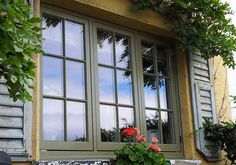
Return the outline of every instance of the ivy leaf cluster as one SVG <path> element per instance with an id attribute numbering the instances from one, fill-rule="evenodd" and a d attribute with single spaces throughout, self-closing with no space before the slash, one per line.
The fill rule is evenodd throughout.
<path id="1" fill-rule="evenodd" d="M 236 29 L 231 20 L 228 16 L 233 13 L 228 3 L 224 3 L 219 0 L 131 0 L 139 9 L 147 8 L 161 14 L 168 19 L 171 23 L 171 30 L 175 32 L 179 44 L 181 49 L 186 52 L 191 51 L 196 51 L 200 52 L 203 58 L 208 59 L 217 56 L 221 56 L 225 65 L 232 68 L 235 68 L 235 62 L 232 53 L 236 51 Z"/>
<path id="2" fill-rule="evenodd" d="M 26 4 L 24 0 L 0 0 L 0 64 L 0 78 L 4 80 L 8 89 L 10 96 L 15 101 L 19 100 L 24 101 L 29 101 L 33 99 L 29 92 L 29 89 L 33 88 L 32 83 L 33 79 L 35 75 L 35 68 L 34 55 L 42 53 L 41 42 L 41 33 L 40 35 L 41 28 L 37 24 L 41 22 L 41 18 L 33 17 L 32 8 Z"/>
<path id="3" fill-rule="evenodd" d="M 214 124 L 208 119 L 206 119 L 203 126 L 204 129 L 205 139 L 212 143 L 206 146 L 211 152 L 216 153 L 220 150 L 224 150 L 226 153 L 226 157 L 231 161 L 231 165 L 232 164 L 236 163 L 236 149 L 235 151 L 236 145 L 236 123 L 230 122 L 223 122 L 218 124 Z"/>

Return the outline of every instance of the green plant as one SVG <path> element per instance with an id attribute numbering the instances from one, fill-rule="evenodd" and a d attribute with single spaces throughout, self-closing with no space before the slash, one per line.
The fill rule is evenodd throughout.
<path id="1" fill-rule="evenodd" d="M 28 89 L 33 88 L 32 81 L 35 75 L 35 64 L 33 59 L 36 54 L 42 53 L 41 44 L 41 33 L 40 35 L 41 28 L 36 25 L 40 23 L 41 19 L 32 16 L 32 12 L 31 7 L 26 4 L 24 0 L 0 0 L 0 64 L 0 78 L 5 79 L 8 91 L 9 91 L 10 97 L 12 97 L 14 101 L 18 100 L 24 101 L 33 99 Z"/>
<path id="2" fill-rule="evenodd" d="M 227 153 L 226 156 L 231 162 L 231 164 L 236 164 L 236 123 L 230 122 L 223 122 L 219 124 L 213 124 L 209 119 L 205 119 L 204 125 L 203 125 L 205 137 L 207 140 L 211 142 L 212 143 L 206 146 L 206 147 L 213 152 L 216 153 L 220 150 L 224 150 Z"/>
<path id="3" fill-rule="evenodd" d="M 233 57 L 233 51 L 236 51 L 236 29 L 231 20 L 226 16 L 233 13 L 232 12 L 228 3 L 224 3 L 219 0 L 131 0 L 139 9 L 147 8 L 161 14 L 168 19 L 171 23 L 171 29 L 176 33 L 177 39 L 181 49 L 186 52 L 191 51 L 200 51 L 202 57 L 207 59 L 211 58 L 215 56 L 219 56 L 223 57 L 224 65 L 234 68 L 235 64 Z"/>
<path id="4" fill-rule="evenodd" d="M 124 129 L 121 133 L 122 135 L 126 136 L 127 142 L 122 148 L 116 151 L 115 150 L 116 160 L 116 164 L 119 165 L 154 165 L 152 164 L 159 165 L 166 165 L 168 164 L 165 159 L 164 154 L 160 153 L 160 149 L 157 144 L 158 140 L 155 138 L 152 139 L 152 144 L 149 145 L 145 144 L 146 140 L 146 138 L 140 134 L 139 130 L 136 128 L 126 128 L 128 129 Z M 134 135 L 138 135 L 135 137 L 134 139 Z"/>

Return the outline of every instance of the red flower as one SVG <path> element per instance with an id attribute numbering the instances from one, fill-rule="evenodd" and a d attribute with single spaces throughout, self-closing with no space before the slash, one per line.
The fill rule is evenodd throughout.
<path id="1" fill-rule="evenodd" d="M 137 132 L 133 129 L 135 128 L 127 128 L 123 130 L 122 133 L 122 134 L 130 136 L 134 135 L 135 132 Z"/>
<path id="2" fill-rule="evenodd" d="M 155 137 L 152 138 L 152 143 L 157 144 L 158 143 L 158 139 Z"/>
<path id="3" fill-rule="evenodd" d="M 148 148 L 149 149 L 156 152 L 160 152 L 161 151 L 160 147 L 155 144 L 150 144 Z"/>
<path id="4" fill-rule="evenodd" d="M 146 138 L 145 137 L 141 135 L 137 135 L 135 138 L 135 141 L 138 142 L 146 142 Z"/>
<path id="5" fill-rule="evenodd" d="M 140 134 L 140 130 L 138 128 L 134 128 L 135 133 Z"/>

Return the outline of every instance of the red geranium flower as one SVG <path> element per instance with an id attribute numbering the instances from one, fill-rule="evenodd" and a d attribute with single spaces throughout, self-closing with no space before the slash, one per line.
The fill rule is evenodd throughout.
<path id="1" fill-rule="evenodd" d="M 162 151 L 161 150 L 159 146 L 155 144 L 150 144 L 148 148 L 153 151 L 158 152 Z"/>
<path id="2" fill-rule="evenodd" d="M 138 142 L 146 142 L 146 138 L 145 137 L 141 135 L 137 135 L 135 138 L 135 141 Z"/>
<path id="3" fill-rule="evenodd" d="M 156 144 L 157 142 L 158 144 L 158 139 L 155 137 L 152 138 L 152 143 Z"/>
<path id="4" fill-rule="evenodd" d="M 135 128 L 127 128 L 123 130 L 122 133 L 122 134 L 130 136 L 135 135 L 133 134 L 137 132 L 133 129 Z"/>

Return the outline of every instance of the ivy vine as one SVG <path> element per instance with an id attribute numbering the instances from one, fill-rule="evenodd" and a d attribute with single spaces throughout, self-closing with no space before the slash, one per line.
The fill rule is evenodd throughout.
<path id="1" fill-rule="evenodd" d="M 41 33 L 40 35 L 41 28 L 36 25 L 41 22 L 40 18 L 33 17 L 32 11 L 31 7 L 26 4 L 24 0 L 0 0 L 0 78 L 4 79 L 5 82 L 10 95 L 14 101 L 19 100 L 23 101 L 32 100 L 32 96 L 29 92 L 29 88 L 33 88 L 32 81 L 35 75 L 35 63 L 33 59 L 34 55 L 42 53 L 41 42 Z"/>
<path id="2" fill-rule="evenodd" d="M 228 15 L 233 14 L 229 4 L 228 3 L 224 3 L 219 0 L 131 0 L 139 9 L 143 9 L 147 8 L 161 14 L 168 19 L 171 23 L 171 30 L 175 32 L 177 36 L 177 40 L 179 44 L 181 49 L 186 52 L 191 51 L 199 51 L 203 58 L 207 59 L 211 58 L 215 56 L 221 56 L 225 65 L 232 68 L 235 68 L 235 62 L 233 56 L 233 52 L 236 51 L 236 29 Z"/>

